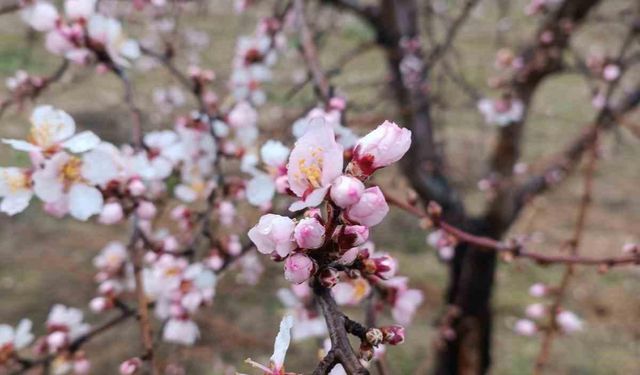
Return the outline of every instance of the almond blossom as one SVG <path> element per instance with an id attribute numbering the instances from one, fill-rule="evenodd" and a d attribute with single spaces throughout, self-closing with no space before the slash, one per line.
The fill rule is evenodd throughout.
<path id="1" fill-rule="evenodd" d="M 21 350 L 29 345 L 33 341 L 34 337 L 31 332 L 32 322 L 27 319 L 22 319 L 15 328 L 12 327 L 6 324 L 0 324 L 0 365 L 2 362 L 3 358 L 8 357 L 10 353 Z"/>
<path id="2" fill-rule="evenodd" d="M 14 215 L 26 209 L 33 195 L 31 175 L 29 171 L 24 169 L 12 167 L 0 168 L 0 197 L 3 198 L 0 204 L 0 211 L 4 212 L 9 215 Z"/>
<path id="3" fill-rule="evenodd" d="M 51 154 L 64 148 L 74 153 L 80 153 L 88 151 L 95 147 L 100 143 L 100 139 L 91 131 L 84 131 L 74 135 L 76 128 L 75 122 L 71 116 L 65 112 L 48 105 L 37 106 L 32 113 L 30 120 L 32 125 L 29 136 L 27 141 L 12 139 L 2 139 L 3 143 L 11 145 L 14 149 L 29 152 L 37 152 L 47 154 Z"/>
<path id="4" fill-rule="evenodd" d="M 309 129 L 296 143 L 291 153 L 287 167 L 289 185 L 292 192 L 302 200 L 294 203 L 288 208 L 292 211 L 297 211 L 302 209 L 319 205 L 326 195 L 332 182 L 342 174 L 343 162 L 343 147 L 336 142 L 334 131 L 327 122 L 314 120 Z"/>
<path id="5" fill-rule="evenodd" d="M 70 155 L 64 152 L 59 152 L 45 162 L 43 168 L 33 172 L 34 189 L 35 195 L 46 203 L 57 205 L 64 212 L 68 211 L 74 218 L 84 221 L 93 215 L 98 214 L 102 211 L 103 203 L 103 197 L 101 191 L 94 186 L 103 181 L 103 175 L 97 181 L 94 173 L 87 173 L 84 160 L 78 157 Z"/>
<path id="6" fill-rule="evenodd" d="M 521 100 L 508 98 L 506 98 L 495 100 L 487 99 L 483 99 L 478 102 L 478 108 L 484 117 L 486 123 L 496 125 L 503 127 L 519 121 L 524 117 L 524 106 Z"/>
<path id="7" fill-rule="evenodd" d="M 53 29 L 59 16 L 57 10 L 51 2 L 36 0 L 33 3 L 22 9 L 21 14 L 22 20 L 35 30 L 41 32 L 45 32 Z"/>

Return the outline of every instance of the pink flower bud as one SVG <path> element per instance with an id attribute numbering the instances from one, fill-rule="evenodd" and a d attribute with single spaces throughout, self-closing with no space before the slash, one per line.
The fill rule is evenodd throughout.
<path id="1" fill-rule="evenodd" d="M 68 336 L 65 332 L 59 331 L 55 331 L 47 336 L 46 339 L 47 345 L 51 352 L 57 352 L 66 345 Z"/>
<path id="2" fill-rule="evenodd" d="M 535 319 L 539 319 L 543 317 L 545 313 L 546 309 L 543 303 L 536 303 L 530 305 L 526 307 L 525 314 L 530 318 Z"/>
<path id="3" fill-rule="evenodd" d="M 391 345 L 395 345 L 402 344 L 405 338 L 405 332 L 404 327 L 397 325 L 391 325 L 393 326 L 388 326 L 380 328 L 383 334 L 384 338 L 384 342 Z"/>
<path id="4" fill-rule="evenodd" d="M 389 208 L 382 192 L 379 187 L 376 186 L 366 189 L 360 200 L 355 204 L 348 208 L 346 213 L 348 218 L 362 225 L 369 227 L 375 226 L 381 222 L 388 212 Z"/>
<path id="5" fill-rule="evenodd" d="M 287 256 L 296 246 L 293 239 L 293 235 L 295 224 L 293 220 L 287 217 L 273 214 L 266 214 L 261 217 L 257 225 L 249 230 L 248 235 L 251 240 L 256 246 L 258 251 L 264 254 L 270 254 L 275 251 L 281 257 Z"/>
<path id="6" fill-rule="evenodd" d="M 315 218 L 306 218 L 301 220 L 296 226 L 294 232 L 294 237 L 299 247 L 305 249 L 315 249 L 321 247 L 324 242 L 325 227 Z"/>
<path id="7" fill-rule="evenodd" d="M 407 152 L 411 144 L 411 131 L 407 129 L 401 128 L 393 122 L 386 121 L 374 130 L 359 140 L 354 149 L 354 153 L 353 160 L 357 165 L 364 175 L 369 175 L 379 168 L 385 167 L 401 159 L 403 155 Z"/>
<path id="8" fill-rule="evenodd" d="M 342 208 L 346 208 L 358 202 L 364 192 L 365 188 L 364 184 L 356 178 L 343 175 L 337 178 L 332 184 L 330 192 L 330 195 L 335 204 Z"/>
<path id="9" fill-rule="evenodd" d="M 111 225 L 117 223 L 123 219 L 124 215 L 123 211 L 122 206 L 119 202 L 109 202 L 104 205 L 99 217 L 98 221 L 103 224 L 107 225 Z"/>
<path id="10" fill-rule="evenodd" d="M 119 371 L 121 375 L 132 375 L 136 373 L 140 368 L 142 366 L 142 362 L 140 358 L 135 357 L 122 362 L 119 367 Z"/>
<path id="11" fill-rule="evenodd" d="M 547 288 L 544 284 L 540 283 L 534 283 L 529 289 L 529 294 L 534 297 L 541 297 L 545 296 L 547 292 Z"/>
<path id="12" fill-rule="evenodd" d="M 74 375 L 84 375 L 89 374 L 91 368 L 91 364 L 89 360 L 85 358 L 78 358 L 80 359 L 75 359 L 73 363 L 73 369 Z"/>
<path id="13" fill-rule="evenodd" d="M 312 259 L 305 255 L 300 253 L 289 256 L 286 260 L 284 266 L 285 275 L 285 279 L 291 282 L 296 284 L 300 284 L 309 279 L 312 275 L 314 273 L 315 265 Z"/>
<path id="14" fill-rule="evenodd" d="M 108 307 L 108 302 L 106 298 L 102 297 L 96 297 L 91 300 L 89 304 L 90 309 L 95 313 L 97 313 L 104 312 Z"/>
<path id="15" fill-rule="evenodd" d="M 283 175 L 278 177 L 277 177 L 275 181 L 276 191 L 281 194 L 286 194 L 289 187 L 288 177 L 287 175 Z"/>
<path id="16" fill-rule="evenodd" d="M 341 248 L 342 246 L 342 242 L 348 240 L 349 240 L 349 244 L 343 248 L 350 248 L 355 246 L 359 246 L 365 243 L 369 236 L 369 230 L 366 226 L 358 225 L 348 225 L 344 227 L 344 230 L 341 236 L 347 238 L 344 240 L 341 237 Z"/>
<path id="17" fill-rule="evenodd" d="M 136 212 L 140 219 L 145 220 L 150 220 L 154 218 L 157 212 L 157 210 L 154 204 L 148 201 L 141 201 L 138 206 L 136 210 Z"/>
<path id="18" fill-rule="evenodd" d="M 609 64 L 604 67 L 603 72 L 603 77 L 605 80 L 610 82 L 615 80 L 620 76 L 621 72 L 621 70 L 619 66 L 614 64 Z"/>
<path id="19" fill-rule="evenodd" d="M 229 254 L 235 256 L 239 255 L 242 251 L 242 246 L 240 242 L 239 237 L 236 235 L 232 235 L 229 237 L 229 241 L 227 249 Z"/>
<path id="20" fill-rule="evenodd" d="M 327 288 L 331 288 L 336 285 L 339 280 L 339 274 L 337 270 L 333 268 L 327 268 L 321 271 L 319 278 L 320 282 L 323 286 Z"/>
<path id="21" fill-rule="evenodd" d="M 141 195 L 145 193 L 146 189 L 146 188 L 144 184 L 141 180 L 136 178 L 136 179 L 131 180 L 128 185 L 128 189 L 130 194 L 135 197 L 141 196 Z"/>
<path id="22" fill-rule="evenodd" d="M 390 256 L 385 254 L 384 256 L 378 257 L 372 259 L 375 265 L 375 274 L 379 277 L 386 280 L 392 278 L 396 273 L 398 267 L 395 259 Z"/>
<path id="23" fill-rule="evenodd" d="M 536 333 L 537 329 L 536 324 L 530 320 L 526 319 L 520 319 L 515 323 L 514 330 L 517 334 L 525 336 L 532 336 Z"/>

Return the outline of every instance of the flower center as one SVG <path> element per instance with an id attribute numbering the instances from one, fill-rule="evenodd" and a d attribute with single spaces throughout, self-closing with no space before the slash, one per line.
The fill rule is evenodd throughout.
<path id="1" fill-rule="evenodd" d="M 3 174 L 3 178 L 7 187 L 11 193 L 15 193 L 21 190 L 23 190 L 29 187 L 29 181 L 27 177 L 24 173 L 15 174 L 11 174 L 5 171 Z"/>
<path id="2" fill-rule="evenodd" d="M 61 176 L 64 181 L 68 183 L 78 182 L 82 179 L 81 175 L 81 171 L 82 161 L 76 157 L 72 157 L 62 168 L 61 172 Z"/>
<path id="3" fill-rule="evenodd" d="M 310 153 L 311 157 L 309 164 L 306 159 L 301 159 L 298 164 L 300 173 L 303 175 L 297 177 L 303 181 L 307 180 L 306 181 L 311 187 L 315 188 L 319 188 L 321 185 L 321 180 L 323 164 L 322 149 L 320 146 Z"/>

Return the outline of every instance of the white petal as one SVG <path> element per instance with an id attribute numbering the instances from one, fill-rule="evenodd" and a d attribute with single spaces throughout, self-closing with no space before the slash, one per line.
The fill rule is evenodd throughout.
<path id="1" fill-rule="evenodd" d="M 293 317 L 290 315 L 286 315 L 282 320 L 280 324 L 280 329 L 278 334 L 276 337 L 274 345 L 274 352 L 271 358 L 272 363 L 279 369 L 282 368 L 286 354 L 288 348 L 291 340 L 290 331 L 293 325 Z"/>
<path id="2" fill-rule="evenodd" d="M 33 174 L 34 188 L 35 195 L 44 202 L 55 202 L 60 200 L 63 196 L 63 185 L 56 175 L 48 175 L 45 171 L 41 170 L 36 172 Z"/>
<path id="3" fill-rule="evenodd" d="M 61 145 L 66 148 L 75 153 L 80 153 L 88 151 L 96 147 L 100 142 L 99 137 L 90 131 L 83 131 L 70 138 Z"/>
<path id="4" fill-rule="evenodd" d="M 25 347 L 31 343 L 35 336 L 31 333 L 32 323 L 29 319 L 22 319 L 16 328 L 15 333 L 14 344 L 17 349 L 21 349 Z"/>
<path id="5" fill-rule="evenodd" d="M 82 156 L 83 161 L 81 171 L 82 176 L 91 183 L 97 185 L 102 185 L 118 177 L 118 167 L 111 154 L 107 150 L 101 149 L 94 149 Z"/>
<path id="6" fill-rule="evenodd" d="M 248 202 L 253 205 L 259 207 L 263 205 L 272 200 L 275 194 L 275 185 L 273 181 L 269 176 L 262 174 L 258 174 L 253 178 L 249 181 L 246 187 L 246 194 Z"/>
<path id="7" fill-rule="evenodd" d="M 16 150 L 28 152 L 40 151 L 40 147 L 37 146 L 33 144 L 23 140 L 11 139 L 2 139 L 2 142 L 9 145 Z"/>
<path id="8" fill-rule="evenodd" d="M 18 213 L 23 211 L 29 204 L 31 198 L 33 194 L 31 191 L 22 191 L 15 194 L 10 195 L 4 198 L 4 199 L 0 205 L 0 211 L 7 213 L 9 215 L 14 215 Z"/>
<path id="9" fill-rule="evenodd" d="M 103 204 L 103 198 L 101 192 L 94 187 L 83 184 L 74 184 L 69 191 L 69 206 L 70 214 L 75 218 L 79 220 L 86 221 L 91 215 L 98 214 L 101 212 Z"/>

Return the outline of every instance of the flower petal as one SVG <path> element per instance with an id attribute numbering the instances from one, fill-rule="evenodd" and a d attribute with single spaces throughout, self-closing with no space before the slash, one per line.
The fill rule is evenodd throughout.
<path id="1" fill-rule="evenodd" d="M 69 192 L 69 209 L 71 216 L 79 220 L 86 221 L 91 215 L 98 214 L 101 212 L 103 204 L 103 198 L 101 193 L 97 188 L 83 184 L 77 183 L 72 186 Z"/>
<path id="2" fill-rule="evenodd" d="M 271 358 L 272 363 L 275 365 L 276 369 L 280 369 L 283 367 L 284 361 L 290 342 L 291 338 L 290 331 L 293 325 L 293 317 L 290 315 L 286 315 L 282 320 L 280 324 L 280 329 L 278 334 L 276 337 L 274 345 L 274 352 Z"/>
<path id="3" fill-rule="evenodd" d="M 80 153 L 88 151 L 96 147 L 100 142 L 99 137 L 90 131 L 83 131 L 70 138 L 61 145 L 66 148 L 75 153 Z"/>

